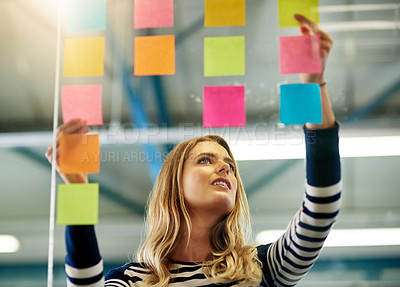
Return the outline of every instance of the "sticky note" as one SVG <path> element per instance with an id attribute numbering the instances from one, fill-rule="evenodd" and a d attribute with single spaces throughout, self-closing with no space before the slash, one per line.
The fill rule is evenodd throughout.
<path id="1" fill-rule="evenodd" d="M 203 90 L 203 126 L 207 128 L 212 127 L 241 127 L 246 125 L 245 96 L 245 86 L 205 86 Z"/>
<path id="2" fill-rule="evenodd" d="M 280 86 L 280 119 L 283 124 L 296 124 L 315 123 L 317 124 L 322 122 L 321 102 L 320 87 L 316 84 L 289 84 Z"/>
<path id="3" fill-rule="evenodd" d="M 279 46 L 280 68 L 280 73 L 285 74 L 304 73 L 317 74 L 321 73 L 321 65 L 320 42 L 320 35 L 306 35 L 304 36 L 285 36 L 279 38 Z"/>
<path id="4" fill-rule="evenodd" d="M 58 184 L 57 203 L 57 212 L 56 221 L 58 225 L 95 225 L 98 221 L 99 199 L 99 185 L 96 183 L 89 183 L 85 184 Z"/>
<path id="5" fill-rule="evenodd" d="M 96 76 L 103 76 L 104 72 L 104 54 L 105 42 L 104 38 L 76 38 L 72 39 L 65 39 L 64 64 L 64 76 L 67 77 Z"/>
<path id="6" fill-rule="evenodd" d="M 227 37 L 204 37 L 204 77 L 219 76 L 245 75 L 245 36 L 229 36 Z"/>
<path id="7" fill-rule="evenodd" d="M 244 26 L 246 23 L 246 0 L 205 0 L 205 10 L 204 25 L 205 27 L 222 26 Z"/>
<path id="8" fill-rule="evenodd" d="M 134 23 L 134 29 L 146 28 L 171 27 L 174 25 L 174 11 L 173 0 L 134 0 L 134 9 L 133 13 Z"/>
<path id="9" fill-rule="evenodd" d="M 78 118 L 82 120 L 86 120 L 88 125 L 103 125 L 102 102 L 102 85 L 74 85 L 72 86 L 62 86 L 62 97 L 61 101 L 62 105 L 62 110 L 63 122 L 65 123 L 73 119 Z"/>
<path id="10" fill-rule="evenodd" d="M 85 173 L 98 173 L 100 169 L 100 157 L 99 134 L 85 134 L 79 133 L 77 134 L 62 134 L 60 137 L 60 142 L 59 163 L 60 173 L 64 174 Z"/>
<path id="11" fill-rule="evenodd" d="M 175 74 L 175 35 L 164 35 L 162 36 L 143 36 L 134 38 L 134 75 L 138 76 L 151 75 L 168 75 Z"/>
<path id="12" fill-rule="evenodd" d="M 66 1 L 67 7 L 66 27 L 68 32 L 80 31 L 89 30 L 105 30 L 106 26 L 106 0 L 70 0 Z"/>
<path id="13" fill-rule="evenodd" d="M 289 27 L 295 27 L 300 26 L 299 22 L 294 19 L 294 14 L 300 14 L 304 16 L 314 22 L 319 24 L 319 0 L 278 0 L 278 14 L 279 26 L 280 28 Z"/>

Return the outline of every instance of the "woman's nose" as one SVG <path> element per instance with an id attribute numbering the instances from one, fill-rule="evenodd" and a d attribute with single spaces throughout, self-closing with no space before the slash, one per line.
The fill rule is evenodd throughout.
<path id="1" fill-rule="evenodd" d="M 230 165 L 227 163 L 223 161 L 221 161 L 217 168 L 218 172 L 221 173 L 226 173 L 228 175 L 230 171 Z"/>

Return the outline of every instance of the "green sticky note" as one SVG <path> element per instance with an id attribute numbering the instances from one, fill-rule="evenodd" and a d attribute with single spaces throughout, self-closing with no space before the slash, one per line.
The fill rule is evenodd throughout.
<path id="1" fill-rule="evenodd" d="M 99 187 L 98 183 L 91 183 L 87 184 L 58 184 L 57 207 L 57 217 L 56 221 L 58 225 L 95 225 L 98 221 L 99 191 Z"/>
<path id="2" fill-rule="evenodd" d="M 204 77 L 221 76 L 226 76 L 245 75 L 245 36 L 230 36 L 228 37 L 204 37 Z"/>
<path id="3" fill-rule="evenodd" d="M 278 0 L 278 12 L 279 26 L 280 28 L 289 27 L 295 27 L 300 26 L 298 21 L 294 19 L 294 14 L 299 14 L 304 16 L 315 23 L 319 23 L 319 0 Z"/>

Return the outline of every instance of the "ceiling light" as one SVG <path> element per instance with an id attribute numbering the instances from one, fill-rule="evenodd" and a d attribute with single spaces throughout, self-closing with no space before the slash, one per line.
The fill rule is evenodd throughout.
<path id="1" fill-rule="evenodd" d="M 14 253 L 20 250 L 20 243 L 17 237 L 16 237 L 12 235 L 0 235 L 0 253 Z"/>
<path id="2" fill-rule="evenodd" d="M 397 21 L 355 21 L 337 22 L 321 23 L 325 31 L 330 32 L 338 32 L 359 31 L 382 30 L 395 30 L 400 28 L 400 23 Z M 400 9 L 400 4 L 392 3 L 387 3 L 385 4 L 369 4 L 347 5 L 328 5 L 319 7 L 319 13 L 332 13 L 355 12 L 381 11 L 388 10 L 393 10 L 394 16 L 393 14 L 394 20 Z"/>
<path id="3" fill-rule="evenodd" d="M 382 136 L 378 137 L 345 137 L 341 138 L 340 143 L 340 152 L 342 157 L 365 157 L 388 156 L 400 156 L 400 136 Z"/>
<path id="4" fill-rule="evenodd" d="M 369 11 L 390 10 L 395 10 L 400 9 L 400 4 L 392 3 L 389 3 L 385 4 L 369 4 L 347 5 L 332 5 L 320 6 L 319 8 L 319 12 L 322 13 L 329 13 L 348 12 Z"/>
<path id="5" fill-rule="evenodd" d="M 395 246 L 400 245 L 400 228 L 377 228 L 373 229 L 333 229 L 330 233 L 324 244 L 325 247 L 339 247 L 384 246 Z M 282 230 L 270 230 L 268 231 L 263 231 L 257 234 L 256 241 L 263 244 L 267 244 L 275 241 L 286 231 Z"/>
<path id="6" fill-rule="evenodd" d="M 393 21 L 347 21 L 343 22 L 333 22 L 321 23 L 321 25 L 326 32 L 340 32 L 359 31 L 382 30 L 393 30 L 400 29 L 400 23 Z"/>
<path id="7" fill-rule="evenodd" d="M 260 143 L 256 141 L 249 142 L 241 141 L 234 143 L 230 143 L 231 150 L 234 155 L 236 160 L 272 160 L 295 159 L 305 159 L 305 150 L 304 141 L 299 141 L 299 139 L 287 139 L 285 140 L 271 140 L 267 143 Z M 339 149 L 341 157 L 345 158 L 350 157 L 367 157 L 390 156 L 400 156 L 400 136 L 379 136 L 375 137 L 341 137 Z"/>

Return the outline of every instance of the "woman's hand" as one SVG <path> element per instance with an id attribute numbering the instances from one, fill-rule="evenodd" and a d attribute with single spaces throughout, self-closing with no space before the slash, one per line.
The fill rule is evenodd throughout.
<path id="1" fill-rule="evenodd" d="M 89 128 L 85 122 L 79 119 L 75 119 L 61 125 L 57 129 L 57 138 L 56 149 L 57 147 L 56 156 L 56 164 L 57 170 L 59 173 L 59 139 L 62 134 L 85 133 L 89 132 Z M 88 176 L 86 173 L 72 174 L 59 174 L 66 184 L 73 183 L 88 183 Z M 51 143 L 45 153 L 45 155 L 49 162 L 52 163 L 53 155 L 53 143 Z"/>
<path id="2" fill-rule="evenodd" d="M 325 85 L 325 81 L 324 74 L 329 54 L 333 45 L 333 39 L 315 23 L 301 15 L 296 14 L 294 17 L 301 24 L 300 31 L 302 35 L 319 34 L 320 36 L 320 44 L 321 66 L 321 74 L 300 74 L 300 78 L 302 83 L 315 83 L 320 85 L 323 84 L 321 87 L 321 96 L 322 118 L 322 124 L 316 124 L 306 123 L 306 128 L 311 129 L 324 129 L 332 127 L 336 124 L 333 110 L 329 99 L 327 90 Z"/>
<path id="3" fill-rule="evenodd" d="M 331 37 L 315 23 L 301 15 L 295 14 L 295 19 L 301 24 L 300 31 L 302 35 L 319 34 L 320 36 L 320 43 L 321 65 L 321 74 L 301 74 L 300 76 L 303 83 L 314 83 L 321 84 L 325 81 L 324 77 L 324 73 L 328 57 L 331 49 L 333 45 L 333 41 Z"/>

